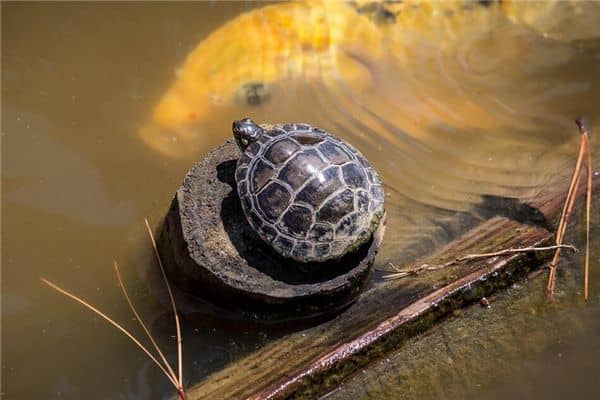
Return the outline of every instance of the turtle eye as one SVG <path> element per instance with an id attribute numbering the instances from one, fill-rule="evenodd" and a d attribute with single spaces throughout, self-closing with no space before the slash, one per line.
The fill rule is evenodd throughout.
<path id="1" fill-rule="evenodd" d="M 236 97 L 239 102 L 246 105 L 256 106 L 266 102 L 270 100 L 271 94 L 268 86 L 261 82 L 250 82 L 244 84 L 237 90 Z"/>

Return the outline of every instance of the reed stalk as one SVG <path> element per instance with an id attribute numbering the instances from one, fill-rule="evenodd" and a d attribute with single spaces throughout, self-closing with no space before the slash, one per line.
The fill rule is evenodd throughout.
<path id="1" fill-rule="evenodd" d="M 41 281 L 55 290 L 79 303 L 89 309 L 112 325 L 124 334 L 140 348 L 162 371 L 176 388 L 178 384 L 174 376 L 169 373 L 141 342 L 140 342 L 126 329 L 107 315 L 86 301 L 74 294 L 62 288 L 48 280 L 42 277 Z"/>
<path id="2" fill-rule="evenodd" d="M 584 267 L 584 299 L 586 302 L 589 298 L 589 245 L 591 206 L 592 179 L 593 173 L 591 152 L 589 142 L 589 135 L 581 119 L 577 119 L 576 122 L 582 136 L 582 140 L 585 144 L 586 150 L 587 160 L 586 207 L 586 245 Z"/>
<path id="3" fill-rule="evenodd" d="M 130 308 L 157 352 L 161 358 L 162 362 L 168 370 L 170 375 L 176 380 L 177 376 L 166 359 L 163 352 L 160 349 L 154 338 L 145 324 L 143 320 L 137 311 L 133 303 L 130 298 L 121 276 L 118 265 L 116 259 L 114 262 L 114 267 L 116 275 L 125 298 L 129 304 Z"/>
<path id="4" fill-rule="evenodd" d="M 176 327 L 178 358 L 178 381 L 181 389 L 183 387 L 183 371 L 182 362 L 183 358 L 182 353 L 182 339 L 180 322 L 173 294 L 160 256 L 157 247 L 155 239 L 147 219 L 144 219 L 148 233 L 150 237 L 155 254 L 160 267 L 164 282 L 167 288 L 171 304 L 176 326 Z"/>
<path id="5" fill-rule="evenodd" d="M 582 172 L 581 168 L 585 157 L 587 156 L 586 209 L 586 244 L 584 268 L 584 299 L 587 301 L 589 294 L 589 230 L 591 207 L 592 173 L 588 134 L 581 119 L 576 119 L 576 123 L 581 134 L 581 143 L 576 165 L 574 169 L 572 179 L 556 234 L 556 245 L 562 244 L 570 216 L 573 208 L 577 190 Z M 554 297 L 555 289 L 556 273 L 558 262 L 560 255 L 560 248 L 557 248 L 551 263 L 547 287 L 547 294 L 550 299 Z"/>
<path id="6" fill-rule="evenodd" d="M 116 261 L 114 261 L 114 269 L 120 286 L 127 303 L 161 359 L 162 363 L 137 339 L 125 328 L 100 310 L 76 295 L 64 289 L 44 278 L 40 278 L 42 282 L 49 286 L 60 293 L 74 300 L 101 317 L 124 334 L 126 336 L 154 362 L 169 380 L 174 387 L 180 399 L 185 400 L 186 396 L 185 388 L 183 382 L 182 343 L 181 326 L 173 294 L 164 269 L 153 234 L 147 219 L 144 220 L 151 240 L 155 255 L 161 270 L 162 276 L 168 291 L 172 309 L 175 319 L 177 335 L 178 369 L 177 375 L 168 362 L 166 358 L 132 302 L 122 278 Z"/>

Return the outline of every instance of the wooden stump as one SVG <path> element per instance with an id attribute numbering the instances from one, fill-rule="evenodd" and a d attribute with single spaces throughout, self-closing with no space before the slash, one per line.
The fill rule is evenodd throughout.
<path id="1" fill-rule="evenodd" d="M 316 316 L 341 310 L 355 299 L 368 280 L 371 267 L 382 240 L 385 222 L 384 220 L 369 242 L 356 251 L 336 261 L 319 263 L 302 263 L 280 256 L 254 232 L 246 220 L 237 194 L 234 176 L 239 150 L 233 141 L 229 141 L 214 150 L 192 168 L 186 176 L 182 185 L 177 191 L 165 220 L 159 240 L 159 250 L 170 278 L 184 290 L 232 309 L 247 311 L 262 318 L 274 319 Z"/>

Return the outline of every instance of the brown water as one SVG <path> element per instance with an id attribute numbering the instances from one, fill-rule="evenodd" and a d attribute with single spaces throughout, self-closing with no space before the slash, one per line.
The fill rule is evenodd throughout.
<path id="1" fill-rule="evenodd" d="M 389 220 L 385 243 L 377 265 L 405 262 L 445 242 L 481 218 L 481 195 L 512 196 L 528 201 L 544 190 L 557 176 L 568 176 L 579 145 L 573 118 L 582 115 L 594 132 L 598 125 L 600 40 L 587 26 L 600 18 L 595 3 L 584 3 L 583 15 L 570 9 L 549 11 L 541 20 L 508 17 L 502 8 L 453 9 L 454 20 L 408 13 L 394 25 L 374 27 L 382 38 L 339 44 L 338 53 L 350 55 L 333 69 L 318 68 L 301 57 L 291 73 L 268 82 L 269 102 L 248 106 L 224 82 L 252 62 L 269 69 L 268 53 L 237 63 L 235 57 L 222 61 L 224 89 L 212 88 L 209 113 L 197 120 L 156 129 L 153 110 L 169 90 L 187 56 L 211 31 L 260 3 L 203 3 L 162 4 L 2 3 L 2 395 L 7 399 L 56 398 L 163 398 L 173 393 L 166 380 L 134 346 L 99 319 L 39 283 L 42 275 L 86 298 L 120 321 L 135 327 L 110 265 L 117 258 L 136 304 L 174 360 L 173 330 L 160 286 L 148 282 L 156 268 L 142 222 L 145 216 L 157 224 L 186 171 L 195 160 L 229 136 L 231 120 L 247 114 L 260 122 L 307 121 L 352 141 L 378 168 L 386 185 Z M 204 322 L 184 323 L 186 381 L 189 385 L 281 333 L 208 316 Z M 584 315 L 598 316 L 598 285 L 587 307 L 573 300 L 530 321 L 533 329 L 548 319 L 556 324 L 571 310 L 580 329 L 573 332 L 573 342 L 586 342 L 598 354 L 597 325 Z M 567 377 L 560 384 L 595 389 L 595 381 L 577 381 L 578 371 L 546 362 L 545 351 L 553 355 L 554 331 L 549 331 L 537 358 L 519 358 L 519 351 L 499 348 L 496 358 L 480 357 L 477 362 L 490 366 L 505 355 L 515 364 L 532 362 L 534 370 Z M 532 391 L 530 380 L 517 379 L 513 368 L 489 369 L 507 389 L 498 390 L 490 383 L 488 397 L 527 393 L 527 397 L 559 398 L 561 392 Z M 442 377 L 435 383 L 456 394 L 465 382 Z M 580 288 L 567 285 L 561 289 L 572 298 Z M 506 341 L 515 333 L 498 328 Z M 478 396 L 475 386 L 464 396 Z M 566 352 L 581 358 L 585 351 Z M 468 377 L 471 370 L 462 367 L 461 374 Z M 240 38 L 230 37 L 228 46 Z M 502 317 L 492 323 L 502 326 Z M 600 266 L 596 254 L 593 267 Z"/>

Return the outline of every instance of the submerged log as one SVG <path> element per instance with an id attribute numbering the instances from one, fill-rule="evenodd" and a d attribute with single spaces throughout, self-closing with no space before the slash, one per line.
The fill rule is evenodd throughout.
<path id="1" fill-rule="evenodd" d="M 271 320 L 286 319 L 297 317 L 308 318 L 335 312 L 347 306 L 356 298 L 367 281 L 377 251 L 381 243 L 385 224 L 382 223 L 371 239 L 357 250 L 335 261 L 302 263 L 280 256 L 254 232 L 245 218 L 237 193 L 235 179 L 236 162 L 240 155 L 237 145 L 233 141 L 228 141 L 210 153 L 190 170 L 176 194 L 164 223 L 159 242 L 159 250 L 170 277 L 180 287 L 190 293 L 206 298 L 227 308 L 245 312 L 254 317 Z"/>
<path id="2" fill-rule="evenodd" d="M 288 398 L 315 398 L 328 392 L 348 377 L 390 352 L 396 350 L 408 339 L 429 329 L 456 310 L 506 287 L 544 265 L 551 258 L 552 253 L 530 252 L 501 256 L 480 260 L 468 260 L 445 269 L 399 280 L 380 282 L 365 293 L 349 308 L 334 319 L 318 326 L 277 339 L 214 374 L 188 390 L 188 399 L 221 398 L 273 399 Z M 415 262 L 414 267 L 424 263 L 441 264 L 467 254 L 491 252 L 506 248 L 538 246 L 553 244 L 554 234 L 543 228 L 525 224 L 502 217 L 494 217 L 471 230 L 434 254 Z M 569 183 L 562 181 L 555 186 L 556 190 L 547 192 L 537 198 L 532 206 L 537 207 L 551 222 L 558 219 Z M 594 193 L 600 186 L 600 178 L 594 179 Z"/>

